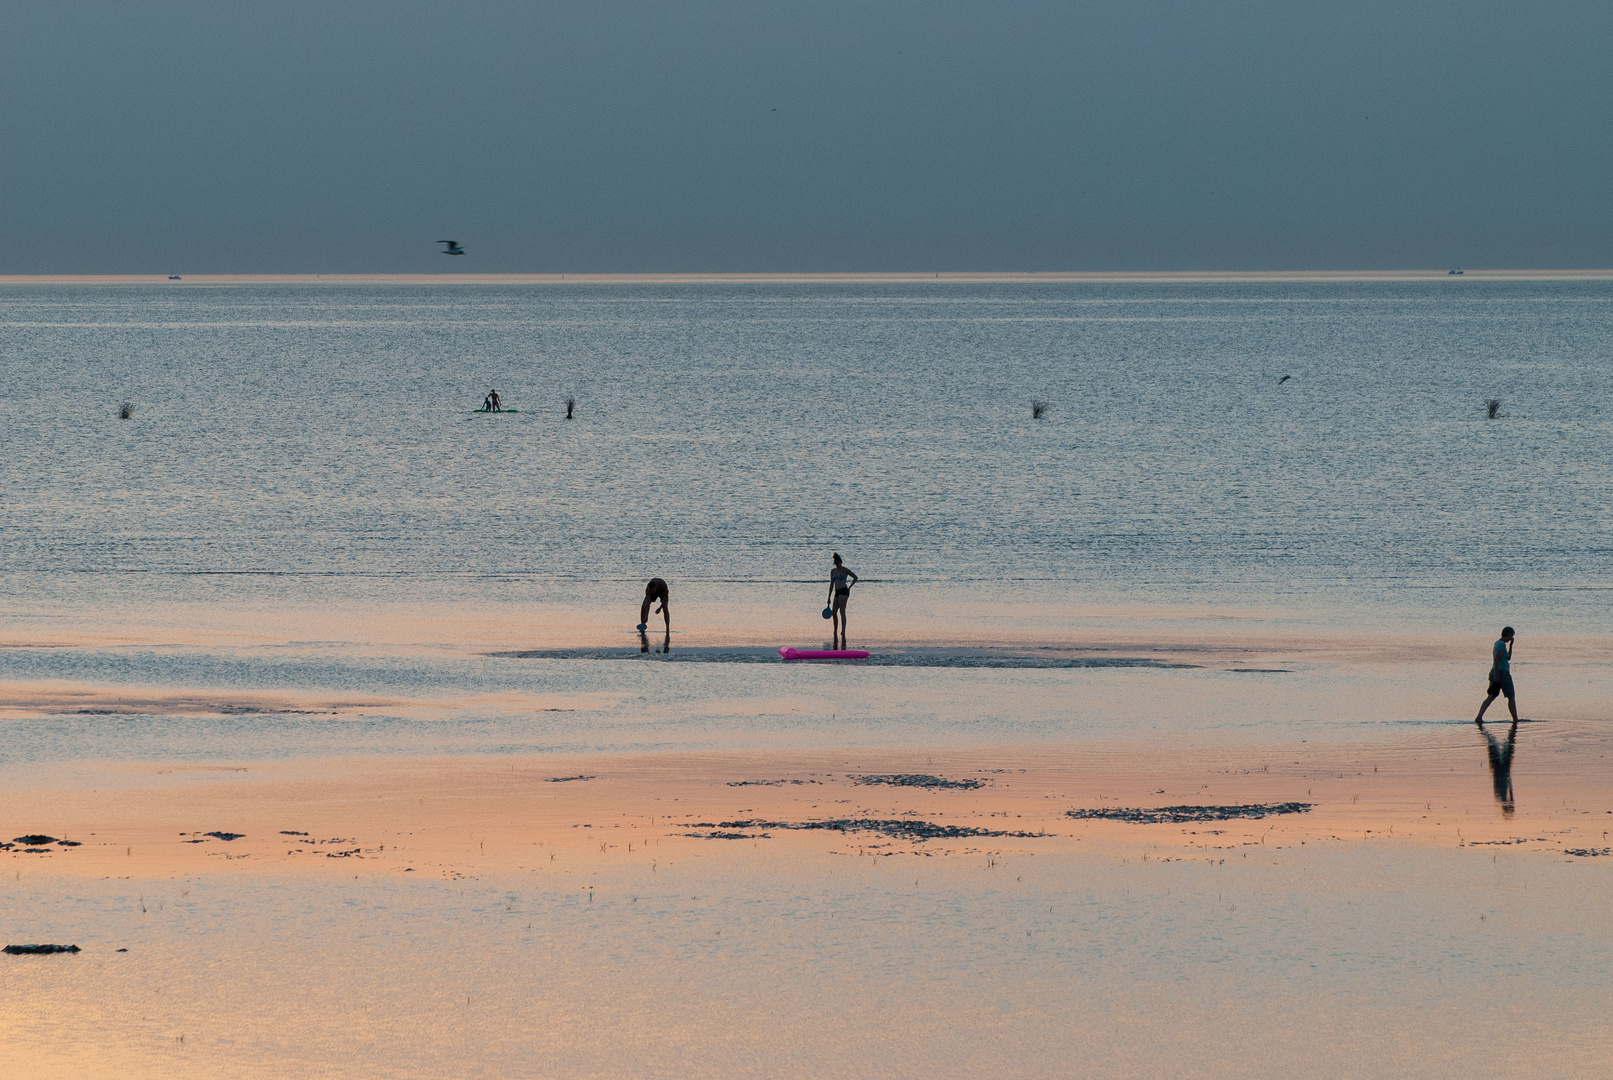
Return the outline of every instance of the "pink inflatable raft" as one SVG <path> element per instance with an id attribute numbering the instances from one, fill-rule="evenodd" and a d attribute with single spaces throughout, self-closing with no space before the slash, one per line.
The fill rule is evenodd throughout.
<path id="1" fill-rule="evenodd" d="M 799 649 L 792 647 L 782 647 L 778 650 L 783 660 L 840 660 L 865 659 L 869 657 L 869 652 L 860 650 L 839 650 Z"/>

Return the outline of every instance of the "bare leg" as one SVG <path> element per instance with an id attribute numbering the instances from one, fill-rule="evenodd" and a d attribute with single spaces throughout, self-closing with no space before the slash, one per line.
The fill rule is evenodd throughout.
<path id="1" fill-rule="evenodd" d="M 1516 725 L 1519 719 L 1514 697 L 1508 697 L 1507 702 L 1513 724 Z"/>
<path id="2" fill-rule="evenodd" d="M 660 613 L 663 613 L 666 632 L 670 634 L 670 616 L 668 602 L 662 601 L 660 608 Z"/>
<path id="3" fill-rule="evenodd" d="M 1477 723 L 1481 723 L 1485 713 L 1490 705 L 1494 702 L 1499 695 L 1499 691 L 1492 691 L 1486 698 L 1482 704 L 1475 721 Z"/>
<path id="4" fill-rule="evenodd" d="M 641 605 L 641 611 L 639 625 L 646 625 L 650 607 L 652 601 L 648 594 L 644 599 Z"/>

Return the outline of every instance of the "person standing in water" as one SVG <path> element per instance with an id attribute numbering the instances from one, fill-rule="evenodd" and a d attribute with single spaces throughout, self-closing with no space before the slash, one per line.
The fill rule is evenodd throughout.
<path id="1" fill-rule="evenodd" d="M 857 574 L 844 565 L 839 553 L 834 553 L 829 582 L 829 596 L 834 626 L 835 648 L 846 648 L 846 608 L 851 588 L 859 579 Z"/>
<path id="2" fill-rule="evenodd" d="M 1481 726 L 1485 712 L 1498 696 L 1504 692 L 1513 723 L 1519 722 L 1515 699 L 1515 691 L 1510 670 L 1510 662 L 1515 635 L 1514 628 L 1507 626 L 1502 630 L 1500 639 L 1495 642 L 1492 649 L 1493 662 L 1489 675 L 1488 695 L 1480 707 L 1476 720 Z"/>
<path id="3" fill-rule="evenodd" d="M 490 390 L 488 397 L 489 402 L 491 407 L 491 411 L 497 412 L 502 411 L 500 398 L 496 390 Z"/>
<path id="4" fill-rule="evenodd" d="M 644 598 L 642 602 L 639 627 L 641 631 L 646 627 L 652 602 L 659 601 L 660 605 L 656 612 L 663 614 L 667 633 L 670 634 L 669 589 L 667 583 L 659 577 L 654 577 L 647 582 Z"/>

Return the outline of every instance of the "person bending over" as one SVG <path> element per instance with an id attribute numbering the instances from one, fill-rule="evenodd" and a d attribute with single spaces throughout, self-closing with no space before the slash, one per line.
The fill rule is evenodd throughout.
<path id="1" fill-rule="evenodd" d="M 644 599 L 641 605 L 640 624 L 641 630 L 646 626 L 652 602 L 659 601 L 657 612 L 663 614 L 667 633 L 670 633 L 669 592 L 667 583 L 658 576 L 649 580 L 646 586 Z"/>

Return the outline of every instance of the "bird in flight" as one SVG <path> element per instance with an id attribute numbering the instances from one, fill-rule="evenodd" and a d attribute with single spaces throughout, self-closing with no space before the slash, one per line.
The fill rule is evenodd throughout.
<path id="1" fill-rule="evenodd" d="M 447 255 L 462 255 L 466 252 L 457 240 L 440 240 L 435 243 L 447 245 L 441 253 Z"/>

